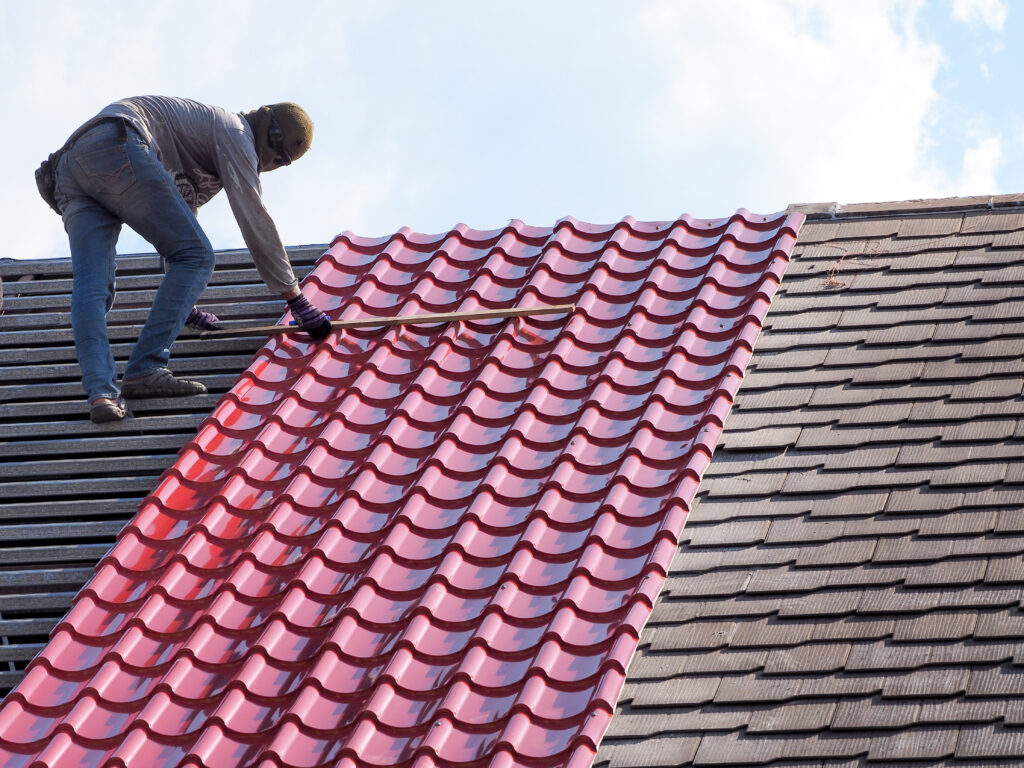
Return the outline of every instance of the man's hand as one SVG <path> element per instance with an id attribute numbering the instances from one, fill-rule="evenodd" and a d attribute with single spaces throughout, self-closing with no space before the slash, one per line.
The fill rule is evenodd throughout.
<path id="1" fill-rule="evenodd" d="M 287 303 L 298 326 L 315 340 L 321 340 L 331 333 L 331 322 L 329 317 L 324 313 L 311 305 L 305 297 L 300 292 L 297 296 L 287 299 Z"/>
<path id="2" fill-rule="evenodd" d="M 194 306 L 187 317 L 185 325 L 202 330 L 215 330 L 219 329 L 219 318 L 213 313 L 201 311 Z"/>

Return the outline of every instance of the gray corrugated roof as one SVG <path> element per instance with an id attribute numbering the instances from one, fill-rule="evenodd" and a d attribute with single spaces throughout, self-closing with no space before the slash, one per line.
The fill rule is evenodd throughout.
<path id="1" fill-rule="evenodd" d="M 211 409 L 249 363 L 264 339 L 201 340 L 188 328 L 172 349 L 172 369 L 205 382 L 211 394 L 194 398 L 133 401 L 134 418 L 112 425 L 96 426 L 88 420 L 69 323 L 71 279 L 69 260 L 0 261 L 4 292 L 0 324 L 0 695 L 19 681 L 25 665 L 43 645 L 50 629 L 67 611 L 72 596 L 91 575 L 93 566 L 107 552 L 116 534 Z M 218 252 L 218 267 L 201 303 L 226 320 L 251 320 L 255 325 L 275 322 L 285 308 L 282 301 L 269 295 L 244 250 Z M 122 368 L 161 277 L 156 256 L 133 256 L 118 259 L 118 298 L 109 318 L 115 359 Z M 323 245 L 288 249 L 298 276 L 304 276 L 324 249 Z"/>
<path id="2" fill-rule="evenodd" d="M 649 768 L 655 766 L 1018 766 L 1024 758 L 1024 436 L 1024 218 L 1019 210 L 954 210 L 897 217 L 872 207 L 805 223 L 792 261 L 686 527 L 664 592 L 649 622 L 596 766 Z"/>

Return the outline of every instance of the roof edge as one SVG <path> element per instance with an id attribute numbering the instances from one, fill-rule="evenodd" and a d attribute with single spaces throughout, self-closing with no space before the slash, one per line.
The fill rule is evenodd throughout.
<path id="1" fill-rule="evenodd" d="M 922 199 L 869 203 L 842 204 L 835 202 L 791 204 L 786 209 L 786 213 L 802 213 L 809 219 L 832 219 L 866 217 L 885 215 L 907 215 L 936 213 L 965 210 L 984 210 L 1020 207 L 1024 206 L 1024 194 L 1012 194 Z"/>

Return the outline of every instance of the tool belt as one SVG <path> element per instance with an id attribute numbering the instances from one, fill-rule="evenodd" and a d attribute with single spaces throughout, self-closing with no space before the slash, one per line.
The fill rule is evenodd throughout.
<path id="1" fill-rule="evenodd" d="M 127 137 L 125 120 L 118 117 L 104 117 L 86 123 L 74 132 L 64 145 L 58 150 L 47 157 L 35 172 L 35 177 L 38 190 L 43 200 L 59 215 L 63 215 L 57 203 L 55 192 L 57 165 L 62 154 L 73 145 L 76 140 L 89 130 L 105 122 L 115 122 L 119 128 L 119 137 L 124 142 Z"/>

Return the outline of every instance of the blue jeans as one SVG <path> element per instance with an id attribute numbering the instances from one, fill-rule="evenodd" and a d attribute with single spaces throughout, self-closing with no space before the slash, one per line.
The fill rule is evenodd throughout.
<path id="1" fill-rule="evenodd" d="M 167 366 L 173 342 L 184 327 L 186 317 L 208 283 L 214 267 L 215 255 L 194 214 L 176 188 L 175 181 L 140 136 L 127 125 L 124 131 L 114 122 L 104 122 L 86 132 L 61 156 L 56 173 L 56 196 L 70 244 L 73 274 L 71 320 L 84 388 L 89 400 L 119 396 L 114 359 L 109 344 L 106 316 L 115 301 L 115 246 L 123 224 L 127 224 L 155 247 L 167 266 L 150 311 L 124 371 L 124 379 L 139 378 Z"/>

